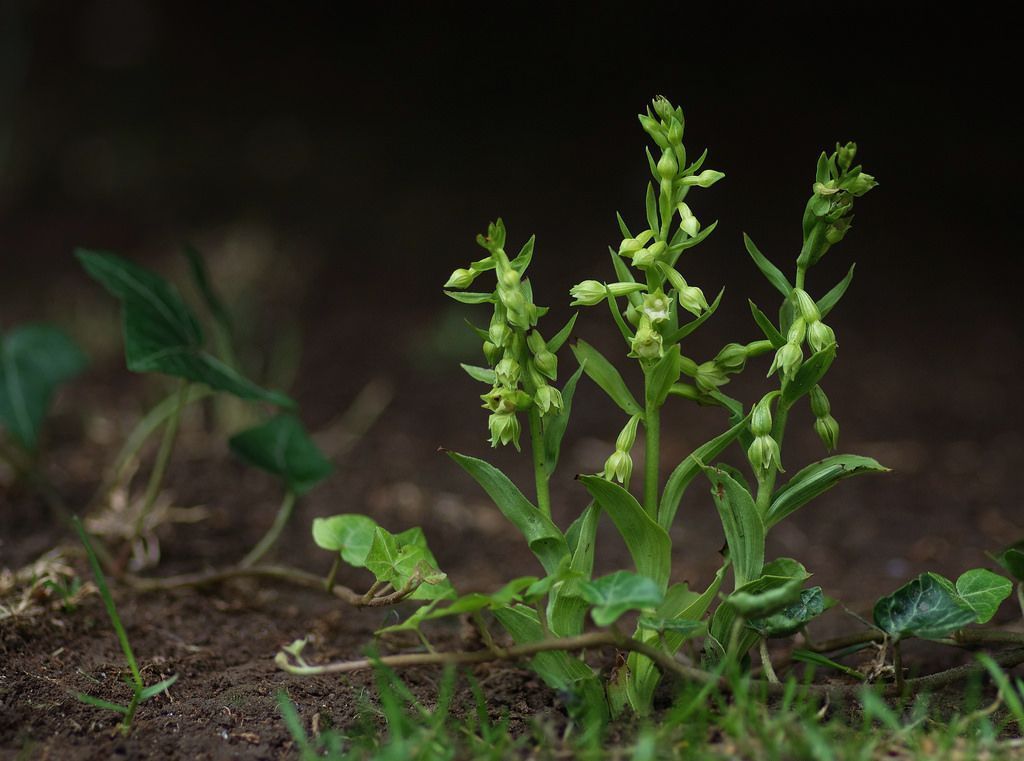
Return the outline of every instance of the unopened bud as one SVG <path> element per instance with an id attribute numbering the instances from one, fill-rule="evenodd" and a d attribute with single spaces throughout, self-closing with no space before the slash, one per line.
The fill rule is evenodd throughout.
<path id="1" fill-rule="evenodd" d="M 619 250 L 619 255 L 631 255 L 643 248 L 654 236 L 653 230 L 645 230 L 635 238 L 626 238 L 621 242 Z"/>
<path id="2" fill-rule="evenodd" d="M 714 361 L 709 361 L 701 364 L 697 367 L 696 372 L 693 377 L 698 388 L 705 393 L 711 393 L 720 386 L 728 383 L 728 379 L 725 373 L 717 365 Z"/>
<path id="3" fill-rule="evenodd" d="M 764 436 L 770 434 L 772 427 L 772 417 L 770 405 L 770 399 L 764 398 L 757 403 L 752 410 L 750 422 L 750 431 L 756 436 Z"/>
<path id="4" fill-rule="evenodd" d="M 728 374 L 733 374 L 741 372 L 744 369 L 748 354 L 746 346 L 738 343 L 730 343 L 723 347 L 713 361 L 724 372 Z"/>
<path id="5" fill-rule="evenodd" d="M 788 331 L 787 336 L 787 342 L 798 345 L 802 344 L 806 336 L 807 324 L 802 317 L 795 318 Z"/>
<path id="6" fill-rule="evenodd" d="M 616 449 L 627 452 L 630 451 L 635 442 L 640 415 L 633 415 L 618 435 L 616 442 Z"/>
<path id="7" fill-rule="evenodd" d="M 453 271 L 453 272 L 444 286 L 446 288 L 454 288 L 463 289 L 469 287 L 475 279 L 477 273 L 467 269 L 460 268 Z"/>
<path id="8" fill-rule="evenodd" d="M 518 362 L 513 358 L 509 356 L 504 356 L 498 363 L 495 368 L 495 372 L 498 382 L 504 386 L 511 388 L 516 386 L 521 376 L 521 368 Z"/>
<path id="9" fill-rule="evenodd" d="M 769 376 L 778 369 L 786 380 L 792 380 L 795 376 L 801 365 L 803 360 L 803 353 L 799 344 L 793 343 L 785 343 L 777 352 L 768 373 Z"/>
<path id="10" fill-rule="evenodd" d="M 684 201 L 678 205 L 677 210 L 680 216 L 680 227 L 691 237 L 696 237 L 700 229 L 700 223 L 689 207 Z"/>
<path id="11" fill-rule="evenodd" d="M 514 413 L 500 413 L 496 412 L 489 417 L 488 425 L 491 436 L 490 443 L 494 447 L 511 443 L 519 450 L 519 438 L 521 427 L 517 417 Z"/>
<path id="12" fill-rule="evenodd" d="M 675 158 L 673 150 L 671 148 L 664 151 L 660 159 L 657 164 L 657 170 L 660 177 L 664 180 L 670 180 L 675 177 L 678 171 L 678 165 Z"/>
<path id="13" fill-rule="evenodd" d="M 678 297 L 680 306 L 696 316 L 700 316 L 701 313 L 710 308 L 703 293 L 700 288 L 686 285 L 678 290 Z"/>
<path id="14" fill-rule="evenodd" d="M 816 418 L 814 425 L 815 430 L 828 451 L 836 450 L 839 434 L 839 424 L 832 415 L 828 414 L 824 416 Z"/>
<path id="15" fill-rule="evenodd" d="M 537 370 L 545 376 L 553 380 L 557 377 L 557 357 L 545 348 L 534 355 L 533 360 Z"/>
<path id="16" fill-rule="evenodd" d="M 683 137 L 683 124 L 673 116 L 669 123 L 668 136 L 669 144 L 675 147 L 680 145 Z"/>
<path id="17" fill-rule="evenodd" d="M 812 297 L 804 289 L 796 288 L 794 292 L 799 312 L 805 322 L 809 325 L 820 319 L 820 313 L 816 304 Z"/>
<path id="18" fill-rule="evenodd" d="M 847 217 L 843 217 L 827 227 L 825 233 L 825 238 L 829 244 L 834 245 L 842 241 L 851 226 L 851 220 Z"/>
<path id="19" fill-rule="evenodd" d="M 853 163 L 857 150 L 856 142 L 849 141 L 844 147 L 837 144 L 837 161 L 840 169 L 845 173 Z"/>
<path id="20" fill-rule="evenodd" d="M 571 306 L 583 305 L 590 306 L 596 305 L 604 301 L 607 295 L 607 289 L 605 285 L 595 280 L 586 280 L 570 288 L 570 295 L 575 299 L 571 302 Z"/>
<path id="21" fill-rule="evenodd" d="M 504 319 L 503 319 L 496 314 L 492 319 L 489 326 L 488 333 L 491 343 L 498 347 L 502 347 L 506 346 L 511 337 L 511 333 Z"/>
<path id="22" fill-rule="evenodd" d="M 698 186 L 702 188 L 708 188 L 724 177 L 724 173 L 709 169 L 701 172 L 700 174 L 683 177 L 681 181 L 684 186 Z"/>
<path id="23" fill-rule="evenodd" d="M 809 397 L 811 409 L 815 417 L 819 418 L 824 417 L 830 413 L 831 409 L 829 399 L 820 385 L 815 385 L 809 393 Z"/>
<path id="24" fill-rule="evenodd" d="M 854 178 L 845 184 L 848 192 L 857 197 L 864 195 L 878 184 L 874 177 L 866 173 L 860 172 Z"/>
<path id="25" fill-rule="evenodd" d="M 546 415 L 550 413 L 555 413 L 561 410 L 563 406 L 563 400 L 561 394 L 558 389 L 546 384 L 537 387 L 533 398 L 536 406 L 541 415 Z"/>
<path id="26" fill-rule="evenodd" d="M 503 350 L 490 341 L 485 341 L 482 346 L 484 355 L 489 365 L 493 366 L 500 360 L 503 352 Z"/>
<path id="27" fill-rule="evenodd" d="M 623 484 L 627 484 L 631 477 L 633 466 L 632 458 L 628 453 L 622 450 L 616 449 L 605 462 L 604 469 L 602 474 L 605 479 L 609 481 L 616 480 Z"/>
<path id="28" fill-rule="evenodd" d="M 766 473 L 776 470 L 782 471 L 780 452 L 778 444 L 770 435 L 761 435 L 755 437 L 747 453 L 748 459 L 756 473 Z"/>
<path id="29" fill-rule="evenodd" d="M 521 277 L 518 271 L 510 267 L 501 274 L 501 282 L 504 287 L 510 289 L 518 287 L 521 281 Z"/>
<path id="30" fill-rule="evenodd" d="M 833 329 L 820 320 L 811 324 L 808 329 L 807 339 L 811 349 L 815 352 L 819 352 L 831 345 L 836 341 Z"/>
<path id="31" fill-rule="evenodd" d="M 674 108 L 670 102 L 663 96 L 658 95 L 652 102 L 654 110 L 658 117 L 667 123 L 674 115 Z"/>

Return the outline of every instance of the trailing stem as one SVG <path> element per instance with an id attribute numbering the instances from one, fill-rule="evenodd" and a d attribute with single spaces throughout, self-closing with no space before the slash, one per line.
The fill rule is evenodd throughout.
<path id="1" fill-rule="evenodd" d="M 241 561 L 239 566 L 246 568 L 253 566 L 264 556 L 277 541 L 291 516 L 297 496 L 294 491 L 288 490 L 285 495 L 280 505 L 272 525 L 265 535 Z"/>

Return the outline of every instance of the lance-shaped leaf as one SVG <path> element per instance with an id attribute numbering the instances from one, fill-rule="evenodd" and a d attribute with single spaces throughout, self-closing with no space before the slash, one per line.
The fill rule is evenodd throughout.
<path id="1" fill-rule="evenodd" d="M 0 423 L 12 438 L 28 450 L 34 450 L 38 443 L 39 432 L 58 386 L 79 374 L 86 366 L 86 358 L 74 342 L 59 330 L 46 325 L 27 325 L 15 329 L 0 339 Z"/>
<path id="2" fill-rule="evenodd" d="M 846 276 L 817 302 L 817 306 L 822 320 L 829 314 L 845 293 L 852 281 L 855 267 L 854 263 L 850 268 Z"/>
<path id="3" fill-rule="evenodd" d="M 491 386 L 496 385 L 496 376 L 495 371 L 491 368 L 487 368 L 470 365 L 463 363 L 459 363 L 463 370 L 473 379 Z"/>
<path id="4" fill-rule="evenodd" d="M 489 293 L 475 292 L 466 292 L 445 290 L 444 294 L 461 303 L 473 305 L 484 303 L 496 303 L 497 299 L 494 292 Z"/>
<path id="5" fill-rule="evenodd" d="M 232 451 L 250 465 L 281 477 L 288 489 L 298 495 L 306 493 L 331 473 L 334 467 L 309 437 L 300 420 L 293 415 L 281 414 L 262 424 L 237 434 L 230 439 L 229 444 Z"/>
<path id="6" fill-rule="evenodd" d="M 661 408 L 672 387 L 678 380 L 681 373 L 680 364 L 681 360 L 679 347 L 675 344 L 663 355 L 649 372 L 647 386 L 647 402 L 657 408 Z"/>
<path id="7" fill-rule="evenodd" d="M 782 397 L 782 402 L 786 407 L 790 407 L 799 399 L 810 391 L 822 378 L 827 372 L 836 357 L 836 345 L 832 344 L 815 353 L 805 362 L 801 365 L 793 379 L 784 385 Z"/>
<path id="8" fill-rule="evenodd" d="M 688 486 L 702 470 L 706 463 L 714 460 L 746 429 L 749 416 L 745 416 L 725 432 L 705 443 L 680 463 L 669 476 L 664 487 L 658 509 L 658 522 L 666 531 L 671 527 L 683 496 Z"/>
<path id="9" fill-rule="evenodd" d="M 872 458 L 855 455 L 835 455 L 812 464 L 801 470 L 775 494 L 765 517 L 765 524 L 769 529 L 786 517 L 835 485 L 841 480 L 864 473 L 879 473 L 890 471 Z"/>
<path id="10" fill-rule="evenodd" d="M 144 373 L 161 373 L 200 383 L 247 400 L 262 401 L 279 406 L 292 408 L 296 403 L 284 394 L 263 389 L 202 349 L 203 336 L 197 321 L 173 286 L 155 273 L 114 255 L 79 249 L 76 254 L 86 271 L 110 293 L 121 301 L 126 364 L 130 371 Z"/>
<path id="11" fill-rule="evenodd" d="M 520 531 L 526 539 L 530 548 L 549 574 L 557 570 L 560 563 L 569 553 L 565 538 L 554 523 L 529 502 L 516 486 L 502 473 L 485 461 L 453 452 L 447 452 L 449 456 L 480 484 L 498 508 Z"/>
<path id="12" fill-rule="evenodd" d="M 319 547 L 331 551 L 339 552 L 342 559 L 347 563 L 355 567 L 364 567 L 378 524 L 369 517 L 359 514 L 343 514 L 329 517 L 314 519 L 312 531 L 314 540 Z"/>
<path id="13" fill-rule="evenodd" d="M 771 343 L 774 348 L 778 349 L 786 343 L 786 339 L 784 337 L 770 320 L 756 305 L 752 300 L 748 301 L 754 320 L 765 336 Z"/>
<path id="14" fill-rule="evenodd" d="M 543 433 L 544 453 L 544 464 L 545 470 L 549 476 L 553 475 L 556 469 L 560 455 L 561 444 L 570 418 L 575 391 L 584 368 L 580 366 L 567 381 L 561 391 L 562 405 L 560 410 L 544 419 Z"/>
<path id="15" fill-rule="evenodd" d="M 576 344 L 571 347 L 578 361 L 583 368 L 585 373 L 617 404 L 629 415 L 643 415 L 644 411 L 627 387 L 621 375 L 603 355 L 583 340 L 579 340 Z"/>
<path id="16" fill-rule="evenodd" d="M 609 515 L 626 544 L 639 574 L 655 580 L 662 589 L 666 589 L 670 571 L 671 555 L 671 541 L 667 533 L 644 509 L 631 494 L 619 485 L 594 475 L 585 475 L 578 477 L 593 498 Z"/>
<path id="17" fill-rule="evenodd" d="M 951 581 L 937 574 L 928 571 L 877 602 L 873 612 L 875 623 L 885 631 L 894 636 L 913 635 L 928 639 L 940 639 L 976 620 L 976 612 L 961 598 Z"/>
<path id="18" fill-rule="evenodd" d="M 653 579 L 626 571 L 619 571 L 581 585 L 585 599 L 592 605 L 591 615 L 597 626 L 609 626 L 628 611 L 654 609 L 662 603 L 664 596 L 663 588 Z"/>
<path id="19" fill-rule="evenodd" d="M 1014 577 L 1017 581 L 1024 581 L 1024 541 L 1019 541 L 1003 550 L 1002 552 L 990 556 Z"/>
<path id="20" fill-rule="evenodd" d="M 748 625 L 763 637 L 770 638 L 781 638 L 790 636 L 800 630 L 808 623 L 833 605 L 835 601 L 823 594 L 821 587 L 816 586 L 801 591 L 798 599 L 778 612 L 763 618 L 758 618 L 750 621 Z"/>
<path id="21" fill-rule="evenodd" d="M 1013 589 L 1012 583 L 1004 577 L 988 570 L 979 568 L 967 571 L 958 578 L 956 584 L 956 590 L 962 600 L 974 611 L 976 623 L 983 624 L 988 622 L 995 614 L 1002 602 L 1009 597 Z"/>
<path id="22" fill-rule="evenodd" d="M 681 326 L 669 335 L 665 340 L 669 343 L 676 343 L 682 340 L 691 334 L 707 321 L 715 312 L 720 304 L 724 295 L 725 288 L 722 288 L 707 310 L 692 320 Z"/>
<path id="23" fill-rule="evenodd" d="M 733 564 L 737 587 L 741 587 L 761 574 L 764 563 L 765 537 L 765 527 L 750 493 L 724 470 L 706 467 L 705 472 L 712 485 L 712 496 L 719 513 L 729 550 L 729 556 Z"/>
<path id="24" fill-rule="evenodd" d="M 793 287 L 783 273 L 764 255 L 760 251 L 749 236 L 745 232 L 743 236 L 746 249 L 758 268 L 766 278 L 783 296 L 788 298 L 793 291 Z"/>
<path id="25" fill-rule="evenodd" d="M 589 579 L 593 571 L 597 527 L 601 509 L 595 502 L 591 502 L 581 515 L 570 527 L 566 534 L 571 554 L 571 559 L 568 565 L 568 580 L 553 586 L 548 610 L 549 626 L 554 634 L 561 636 L 570 636 L 582 633 L 587 606 L 581 587 L 581 581 Z"/>
<path id="26" fill-rule="evenodd" d="M 569 337 L 577 319 L 579 313 L 574 313 L 565 326 L 548 341 L 546 345 L 548 350 L 554 354 L 561 348 Z"/>

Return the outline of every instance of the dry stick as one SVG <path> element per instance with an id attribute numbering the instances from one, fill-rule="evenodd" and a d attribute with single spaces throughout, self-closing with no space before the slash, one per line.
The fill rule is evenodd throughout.
<path id="1" fill-rule="evenodd" d="M 293 568 L 266 565 L 247 567 L 234 567 L 191 574 L 185 574 L 157 579 L 126 575 L 123 580 L 135 590 L 141 592 L 152 592 L 191 587 L 206 587 L 237 578 L 269 578 L 312 589 L 325 590 L 323 577 Z M 331 594 L 356 607 L 383 607 L 402 601 L 415 590 L 415 585 L 411 584 L 386 595 L 370 598 L 343 585 L 336 584 L 329 590 Z"/>

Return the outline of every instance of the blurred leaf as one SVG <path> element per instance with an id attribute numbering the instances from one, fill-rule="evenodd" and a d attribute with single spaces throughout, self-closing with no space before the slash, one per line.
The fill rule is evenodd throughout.
<path id="1" fill-rule="evenodd" d="M 748 619 L 761 618 L 774 614 L 798 602 L 801 596 L 801 587 L 810 575 L 800 563 L 788 558 L 780 558 L 765 566 L 762 576 L 741 586 L 726 598 L 726 603 L 741 615 Z"/>
<path id="2" fill-rule="evenodd" d="M 289 490 L 298 495 L 303 495 L 331 474 L 333 466 L 311 440 L 300 420 L 290 414 L 281 414 L 260 425 L 237 434 L 230 439 L 229 444 L 232 451 L 250 465 L 281 477 Z"/>
<path id="3" fill-rule="evenodd" d="M 801 590 L 798 601 L 767 617 L 751 620 L 748 625 L 760 633 L 762 637 L 775 638 L 788 637 L 801 629 L 809 622 L 821 614 L 836 602 L 824 596 L 821 587 L 817 586 L 809 589 Z"/>
<path id="4" fill-rule="evenodd" d="M 650 578 L 625 571 L 619 571 L 581 585 L 586 601 L 593 605 L 591 615 L 597 626 L 609 626 L 630 610 L 654 609 L 661 604 L 664 594 L 660 585 Z"/>
<path id="5" fill-rule="evenodd" d="M 737 587 L 741 587 L 761 574 L 764 561 L 765 537 L 765 527 L 750 493 L 733 478 L 722 470 L 714 468 L 705 468 L 705 473 L 711 482 L 713 499 L 720 516 L 735 574 Z"/>
<path id="6" fill-rule="evenodd" d="M 80 373 L 87 364 L 86 357 L 73 341 L 58 329 L 45 325 L 26 325 L 15 329 L 0 338 L 0 423 L 15 440 L 28 450 L 34 450 L 37 446 L 39 433 L 57 387 Z"/>
<path id="7" fill-rule="evenodd" d="M 198 249 L 191 244 L 186 243 L 183 247 L 183 253 L 189 263 L 192 278 L 210 313 L 226 332 L 231 333 L 232 321 L 226 308 L 210 281 L 207 268 L 204 260 Z"/>
<path id="8" fill-rule="evenodd" d="M 1019 581 L 1024 581 L 1024 539 L 1014 544 L 995 555 L 989 555 L 1014 577 Z"/>
<path id="9" fill-rule="evenodd" d="M 444 294 L 461 303 L 468 304 L 495 303 L 496 298 L 493 292 L 487 293 L 453 291 L 445 290 Z"/>

